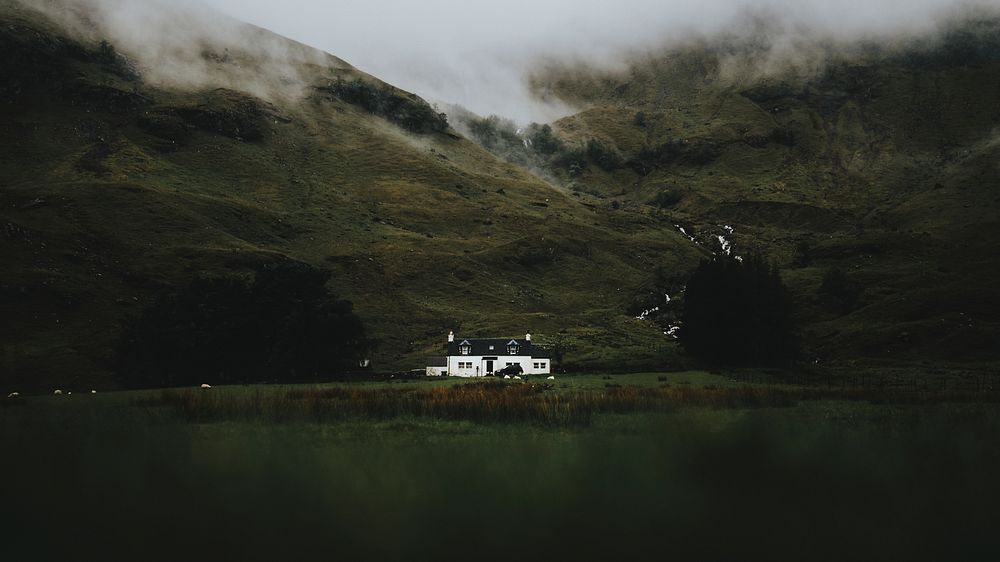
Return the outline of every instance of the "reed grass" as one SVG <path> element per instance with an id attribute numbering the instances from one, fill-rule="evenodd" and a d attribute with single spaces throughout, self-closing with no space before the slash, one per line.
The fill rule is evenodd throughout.
<path id="1" fill-rule="evenodd" d="M 285 389 L 258 387 L 247 390 L 166 390 L 156 395 L 134 401 L 135 405 L 154 408 L 166 408 L 168 413 L 188 422 L 253 421 L 272 423 L 308 422 L 325 423 L 348 420 L 382 420 L 409 417 L 491 424 L 524 424 L 557 427 L 585 427 L 591 425 L 595 415 L 674 411 L 683 408 L 735 409 L 780 408 L 791 407 L 803 401 L 836 400 L 878 403 L 923 404 L 995 401 L 998 396 L 961 393 L 932 393 L 897 390 L 852 388 L 843 389 L 749 385 L 724 387 L 709 385 L 700 387 L 662 385 L 658 387 L 610 386 L 603 389 L 561 391 L 548 384 L 511 384 L 496 382 L 479 382 L 430 389 L 338 386 Z"/>

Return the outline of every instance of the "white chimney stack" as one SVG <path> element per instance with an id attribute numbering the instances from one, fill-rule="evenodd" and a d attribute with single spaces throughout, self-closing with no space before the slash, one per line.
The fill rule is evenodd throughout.
<path id="1" fill-rule="evenodd" d="M 452 331 L 450 331 L 448 337 L 448 341 L 449 343 L 454 342 L 454 332 Z"/>
<path id="2" fill-rule="evenodd" d="M 525 336 L 526 341 L 530 342 L 531 340 L 531 334 L 529 333 Z"/>

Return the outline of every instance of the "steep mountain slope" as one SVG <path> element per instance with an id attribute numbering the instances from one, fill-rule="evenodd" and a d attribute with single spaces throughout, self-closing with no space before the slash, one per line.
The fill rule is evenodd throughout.
<path id="1" fill-rule="evenodd" d="M 557 171 L 574 188 L 638 213 L 663 213 L 703 243 L 717 246 L 720 234 L 740 252 L 758 248 L 778 262 L 797 297 L 810 351 L 816 358 L 968 361 L 995 359 L 1000 313 L 1000 244 L 997 240 L 1000 187 L 1000 18 L 982 17 L 948 23 L 935 38 L 835 48 L 815 45 L 819 70 L 804 72 L 794 67 L 760 70 L 768 51 L 751 41 L 693 44 L 634 59 L 624 72 L 555 65 L 536 75 L 535 88 L 588 108 L 553 125 L 557 134 L 573 147 L 596 140 L 599 148 L 582 170 Z M 837 293 L 835 268 L 845 273 L 839 291 L 851 294 L 857 284 L 864 290 L 845 307 L 829 306 L 831 287 Z"/>
<path id="2" fill-rule="evenodd" d="M 521 169 L 502 162 L 454 133 L 424 101 L 364 74 L 340 60 L 249 27 L 244 32 L 298 54 L 280 62 L 294 72 L 294 89 L 270 91 L 237 78 L 265 75 L 276 61 L 204 39 L 199 52 L 205 73 L 233 87 L 177 81 L 136 54 L 101 39 L 99 28 L 69 29 L 23 3 L 0 1 L 0 220 L 0 309 L 5 320 L 0 326 L 2 382 L 13 389 L 48 388 L 56 384 L 108 385 L 121 325 L 159 295 L 200 275 L 245 275 L 264 264 L 291 259 L 332 271 L 331 289 L 348 298 L 382 344 L 375 358 L 377 368 L 420 367 L 424 354 L 437 352 L 449 328 L 466 334 L 520 334 L 530 330 L 575 346 L 574 361 L 595 364 L 657 362 L 676 353 L 673 340 L 625 313 L 634 296 L 650 284 L 656 269 L 681 276 L 706 253 L 650 216 L 607 215 L 556 190 Z"/>

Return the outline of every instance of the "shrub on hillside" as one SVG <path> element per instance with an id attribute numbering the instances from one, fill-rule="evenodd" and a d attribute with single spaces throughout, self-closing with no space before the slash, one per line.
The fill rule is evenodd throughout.
<path id="1" fill-rule="evenodd" d="M 638 174 L 647 175 L 653 170 L 670 165 L 689 165 L 700 166 L 710 164 L 722 154 L 722 148 L 714 142 L 701 140 L 692 142 L 691 141 L 669 140 L 659 145 L 653 146 L 646 146 L 627 161 L 622 164 L 630 167 Z"/>
<path id="2" fill-rule="evenodd" d="M 301 264 L 283 264 L 261 268 L 251 281 L 235 277 L 197 279 L 182 290 L 163 295 L 125 329 L 119 349 L 118 376 L 126 387 L 188 386 L 208 382 L 214 384 L 264 381 L 300 381 L 357 368 L 359 359 L 367 358 L 372 345 L 359 318 L 353 312 L 352 303 L 333 297 L 325 287 L 329 273 Z"/>
<path id="3" fill-rule="evenodd" d="M 863 286 L 857 281 L 852 279 L 842 270 L 838 268 L 833 268 L 827 271 L 818 290 L 818 294 L 822 303 L 828 310 L 842 314 L 847 314 L 855 309 L 863 292 Z"/>
<path id="4" fill-rule="evenodd" d="M 658 193 L 651 202 L 650 204 L 660 208 L 667 208 L 672 207 L 681 202 L 684 196 L 679 192 L 675 190 L 663 190 Z"/>
<path id="5" fill-rule="evenodd" d="M 622 157 L 616 152 L 608 148 L 602 143 L 596 139 L 590 139 L 586 146 L 586 153 L 589 160 L 605 171 L 613 171 L 621 167 L 623 163 Z"/>
<path id="6" fill-rule="evenodd" d="M 472 118 L 468 120 L 467 125 L 474 139 L 483 147 L 507 159 L 517 153 L 521 153 L 526 150 L 523 139 L 518 135 L 517 128 L 513 121 L 494 115 L 483 118 Z"/>
<path id="7" fill-rule="evenodd" d="M 563 149 L 563 143 L 555 136 L 551 126 L 547 125 L 540 126 L 533 124 L 529 129 L 529 138 L 531 145 L 535 151 L 543 155 L 549 156 Z"/>
<path id="8" fill-rule="evenodd" d="M 741 260 L 726 256 L 719 256 L 712 260 L 702 262 L 689 281 L 685 295 L 682 326 L 679 336 L 684 349 L 699 359 L 708 363 L 741 366 L 780 365 L 794 360 L 798 353 L 798 340 L 791 317 L 792 301 L 776 269 L 757 254 Z"/>
<path id="9" fill-rule="evenodd" d="M 574 177 L 578 175 L 586 169 L 587 165 L 587 155 L 585 151 L 581 149 L 565 149 L 554 155 L 552 162 L 557 167 L 566 170 L 569 176 Z"/>

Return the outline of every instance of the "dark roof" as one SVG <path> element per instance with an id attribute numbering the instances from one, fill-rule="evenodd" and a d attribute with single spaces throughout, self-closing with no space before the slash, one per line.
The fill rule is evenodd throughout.
<path id="1" fill-rule="evenodd" d="M 427 367 L 448 367 L 447 357 L 443 356 L 435 356 L 427 359 Z"/>
<path id="2" fill-rule="evenodd" d="M 508 355 L 507 351 L 507 347 L 510 342 L 516 343 L 518 347 L 517 356 L 534 356 L 535 349 L 531 342 L 521 338 L 497 338 L 489 339 L 467 338 L 455 337 L 455 341 L 448 344 L 448 356 L 460 356 L 459 347 L 464 342 L 468 342 L 472 348 L 469 355 L 487 356 L 494 355 Z M 493 349 L 489 348 L 493 345 Z"/>

